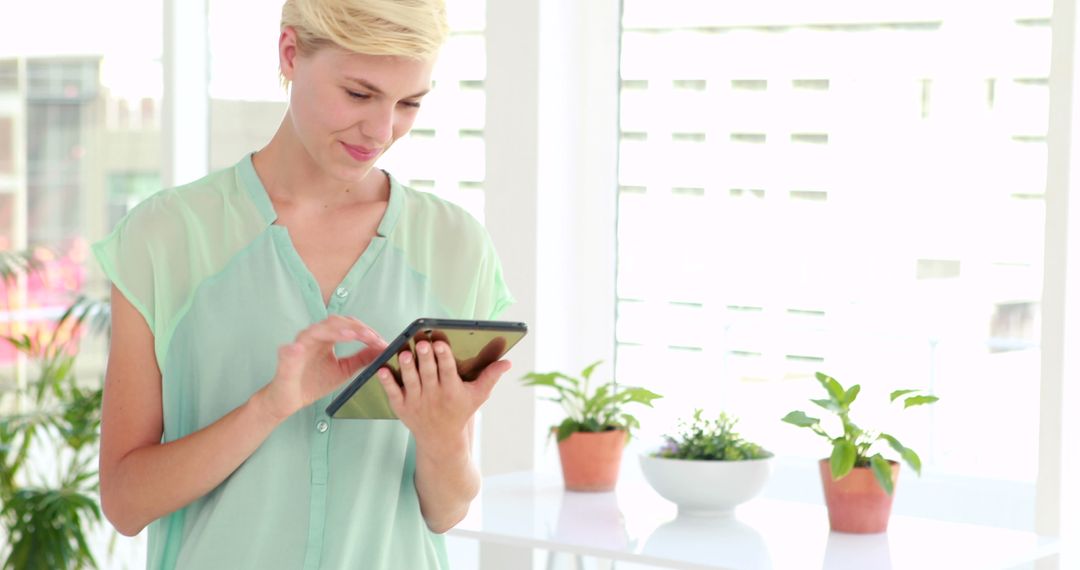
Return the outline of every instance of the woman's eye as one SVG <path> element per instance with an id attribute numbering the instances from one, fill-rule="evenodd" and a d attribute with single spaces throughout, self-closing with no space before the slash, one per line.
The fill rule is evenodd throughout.
<path id="1" fill-rule="evenodd" d="M 421 106 L 419 101 L 402 101 L 401 103 L 406 106 L 414 108 L 418 108 Z"/>
<path id="2" fill-rule="evenodd" d="M 350 90 L 346 90 L 347 94 L 351 97 L 357 99 L 368 99 L 370 96 L 366 94 L 352 91 Z"/>

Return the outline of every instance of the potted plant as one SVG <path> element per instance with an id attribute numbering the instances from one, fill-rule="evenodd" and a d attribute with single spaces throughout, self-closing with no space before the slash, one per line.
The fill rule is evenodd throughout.
<path id="1" fill-rule="evenodd" d="M 813 403 L 836 415 L 840 420 L 842 432 L 834 438 L 821 425 L 821 420 L 799 411 L 790 412 L 782 420 L 797 426 L 807 428 L 830 441 L 832 448 L 831 457 L 818 461 L 832 530 L 853 533 L 879 533 L 887 530 L 893 494 L 899 473 L 899 462 L 887 459 L 874 449 L 884 443 L 894 450 L 917 474 L 921 474 L 921 461 L 918 455 L 892 435 L 863 429 L 850 420 L 850 407 L 860 392 L 860 386 L 856 384 L 845 390 L 834 378 L 819 372 L 815 376 L 828 395 L 828 399 L 811 399 Z M 905 408 L 935 403 L 939 397 L 905 389 L 893 391 L 890 396 L 891 403 L 903 398 Z"/>
<path id="2" fill-rule="evenodd" d="M 566 414 L 565 419 L 551 430 L 558 442 L 561 468 L 566 489 L 573 491 L 609 491 L 614 488 L 622 455 L 623 448 L 635 429 L 640 425 L 637 419 L 624 408 L 631 404 L 640 404 L 652 407 L 652 401 L 662 396 L 644 388 L 621 385 L 611 381 L 590 387 L 592 373 L 602 361 L 597 361 L 586 367 L 578 378 L 559 372 L 529 373 L 521 379 L 525 385 L 551 388 L 557 395 L 546 399 L 561 405 Z"/>
<path id="3" fill-rule="evenodd" d="M 713 419 L 704 418 L 702 409 L 696 409 L 690 421 L 680 421 L 680 431 L 676 436 L 664 435 L 665 443 L 659 450 L 639 455 L 642 471 L 647 481 L 660 495 L 677 504 L 679 515 L 708 516 L 730 515 L 736 506 L 751 499 L 761 491 L 771 471 L 772 454 L 757 444 L 744 439 L 735 431 L 736 419 L 724 413 Z"/>
<path id="4" fill-rule="evenodd" d="M 0 559 L 2 568 L 38 569 L 98 567 L 89 544 L 89 534 L 100 522 L 96 464 L 97 444 L 100 434 L 102 382 L 77 382 L 74 372 L 79 338 L 82 330 L 100 331 L 108 325 L 108 303 L 80 296 L 50 331 L 44 329 L 1 336 L 0 342 L 8 344 L 28 359 L 34 377 L 0 383 Z M 28 253 L 0 251 L 0 281 L 9 291 L 21 275 L 29 275 L 41 267 Z M 19 374 L 17 363 L 10 372 Z M 42 451 L 55 454 L 45 459 Z"/>

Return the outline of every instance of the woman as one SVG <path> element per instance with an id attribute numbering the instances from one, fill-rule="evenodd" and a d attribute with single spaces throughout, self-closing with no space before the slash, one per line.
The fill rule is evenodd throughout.
<path id="1" fill-rule="evenodd" d="M 480 484 L 470 451 L 473 416 L 510 365 L 505 360 L 490 365 L 476 382 L 462 383 L 447 345 L 420 343 L 414 356 L 402 353 L 404 388 L 382 373 L 379 379 L 399 420 L 330 420 L 324 410 L 336 390 L 387 346 L 384 341 L 417 317 L 494 318 L 511 302 L 495 252 L 483 228 L 459 208 L 407 188 L 372 165 L 409 128 L 430 85 L 433 60 L 447 33 L 441 0 L 288 0 L 283 7 L 279 54 L 282 78 L 291 87 L 288 112 L 270 143 L 235 166 L 185 186 L 160 192 L 134 209 L 94 251 L 113 285 L 113 330 L 103 409 L 100 479 L 104 514 L 122 534 L 134 535 L 149 524 L 148 568 L 345 568 L 422 570 L 448 567 L 441 534 L 462 519 Z"/>

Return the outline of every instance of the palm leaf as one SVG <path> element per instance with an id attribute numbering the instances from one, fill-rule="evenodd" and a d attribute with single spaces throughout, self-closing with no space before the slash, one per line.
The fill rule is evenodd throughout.
<path id="1" fill-rule="evenodd" d="M 0 278 L 6 283 L 12 283 L 21 276 L 31 275 L 40 270 L 43 266 L 39 259 L 36 257 L 32 251 L 0 251 Z"/>
<path id="2" fill-rule="evenodd" d="M 88 324 L 90 333 L 94 335 L 107 334 L 109 330 L 111 318 L 111 305 L 109 299 L 95 299 L 80 294 L 58 319 L 57 324 L 58 331 L 66 326 L 71 328 L 74 337 L 74 331 L 81 329 Z"/>

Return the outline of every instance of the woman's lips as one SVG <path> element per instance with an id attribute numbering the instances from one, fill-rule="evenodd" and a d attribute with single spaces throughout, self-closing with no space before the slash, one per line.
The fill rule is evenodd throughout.
<path id="1" fill-rule="evenodd" d="M 348 154 L 353 158 L 359 162 L 367 162 L 372 160 L 379 155 L 379 150 L 375 149 L 369 149 L 359 146 L 355 146 L 343 142 L 341 143 Z"/>

